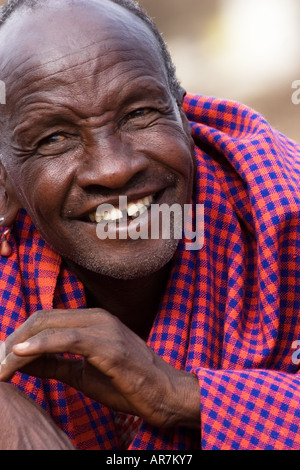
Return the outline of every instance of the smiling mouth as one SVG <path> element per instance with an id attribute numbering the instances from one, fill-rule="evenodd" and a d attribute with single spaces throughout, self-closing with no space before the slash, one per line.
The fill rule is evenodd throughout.
<path id="1" fill-rule="evenodd" d="M 107 221 L 122 222 L 123 219 L 131 219 L 133 220 L 145 213 L 150 207 L 157 199 L 158 193 L 151 195 L 147 196 L 133 202 L 129 202 L 125 208 L 121 210 L 119 206 L 115 206 L 111 204 L 109 210 L 107 207 L 103 208 L 102 209 L 101 204 L 96 211 L 92 212 L 88 215 L 88 220 L 93 223 L 98 223 L 103 221 Z"/>

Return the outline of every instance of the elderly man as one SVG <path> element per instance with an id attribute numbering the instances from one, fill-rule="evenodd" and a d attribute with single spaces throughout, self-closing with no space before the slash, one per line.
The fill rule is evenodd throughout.
<path id="1" fill-rule="evenodd" d="M 0 400 L 1 449 L 269 449 L 300 448 L 299 420 L 300 408 L 300 382 L 294 345 L 299 336 L 300 287 L 298 274 L 300 193 L 299 189 L 300 147 L 270 128 L 263 118 L 240 104 L 205 97 L 186 95 L 177 82 L 168 52 L 154 25 L 134 2 L 127 0 L 14 0 L 3 10 L 0 31 L 0 77 L 6 86 L 6 104 L 1 106 L 1 176 L 0 211 L 3 234 L 1 248 L 1 327 L 2 351 Z M 129 230 L 151 234 L 155 219 L 151 210 L 154 205 L 192 207 L 196 223 L 196 208 L 204 204 L 205 236 L 203 248 L 194 250 L 186 237 L 141 236 L 129 237 Z M 111 236 L 99 237 L 98 224 L 106 220 Z M 128 204 L 120 208 L 121 196 Z"/>

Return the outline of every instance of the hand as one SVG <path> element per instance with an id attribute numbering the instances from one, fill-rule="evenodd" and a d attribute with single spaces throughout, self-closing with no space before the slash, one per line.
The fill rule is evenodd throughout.
<path id="1" fill-rule="evenodd" d="M 0 383 L 0 450 L 75 450 L 74 446 L 63 431 L 59 429 L 42 408 L 34 402 L 22 392 L 14 386 L 10 384 Z"/>
<path id="2" fill-rule="evenodd" d="M 53 378 L 66 383 L 93 399 L 115 410 L 139 416 L 150 424 L 157 426 L 170 427 L 180 425 L 196 428 L 200 427 L 200 405 L 198 380 L 193 374 L 173 368 L 153 352 L 142 339 L 129 329 L 116 317 L 101 309 L 81 309 L 77 310 L 63 310 L 39 311 L 33 315 L 5 341 L 6 357 L 1 367 L 0 381 L 9 380 L 16 371 L 20 371 L 43 378 Z M 73 359 L 57 356 L 60 352 L 79 355 L 82 359 Z"/>

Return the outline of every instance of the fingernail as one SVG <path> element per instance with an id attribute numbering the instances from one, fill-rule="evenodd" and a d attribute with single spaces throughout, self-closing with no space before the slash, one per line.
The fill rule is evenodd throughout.
<path id="1" fill-rule="evenodd" d="M 24 343 L 20 343 L 14 346 L 14 350 L 17 350 L 21 352 L 24 351 L 30 347 L 30 343 L 28 342 L 22 342 Z"/>

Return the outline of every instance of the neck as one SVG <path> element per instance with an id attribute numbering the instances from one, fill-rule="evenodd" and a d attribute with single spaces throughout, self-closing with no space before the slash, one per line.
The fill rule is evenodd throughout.
<path id="1" fill-rule="evenodd" d="M 170 265 L 167 265 L 159 271 L 145 278 L 133 280 L 123 280 L 115 279 L 95 273 L 91 272 L 69 262 L 68 263 L 72 270 L 82 282 L 85 288 L 87 303 L 88 308 L 101 308 L 116 316 L 128 327 L 145 340 L 147 339 L 152 326 L 160 304 L 162 296 L 165 290 L 170 270 Z"/>

